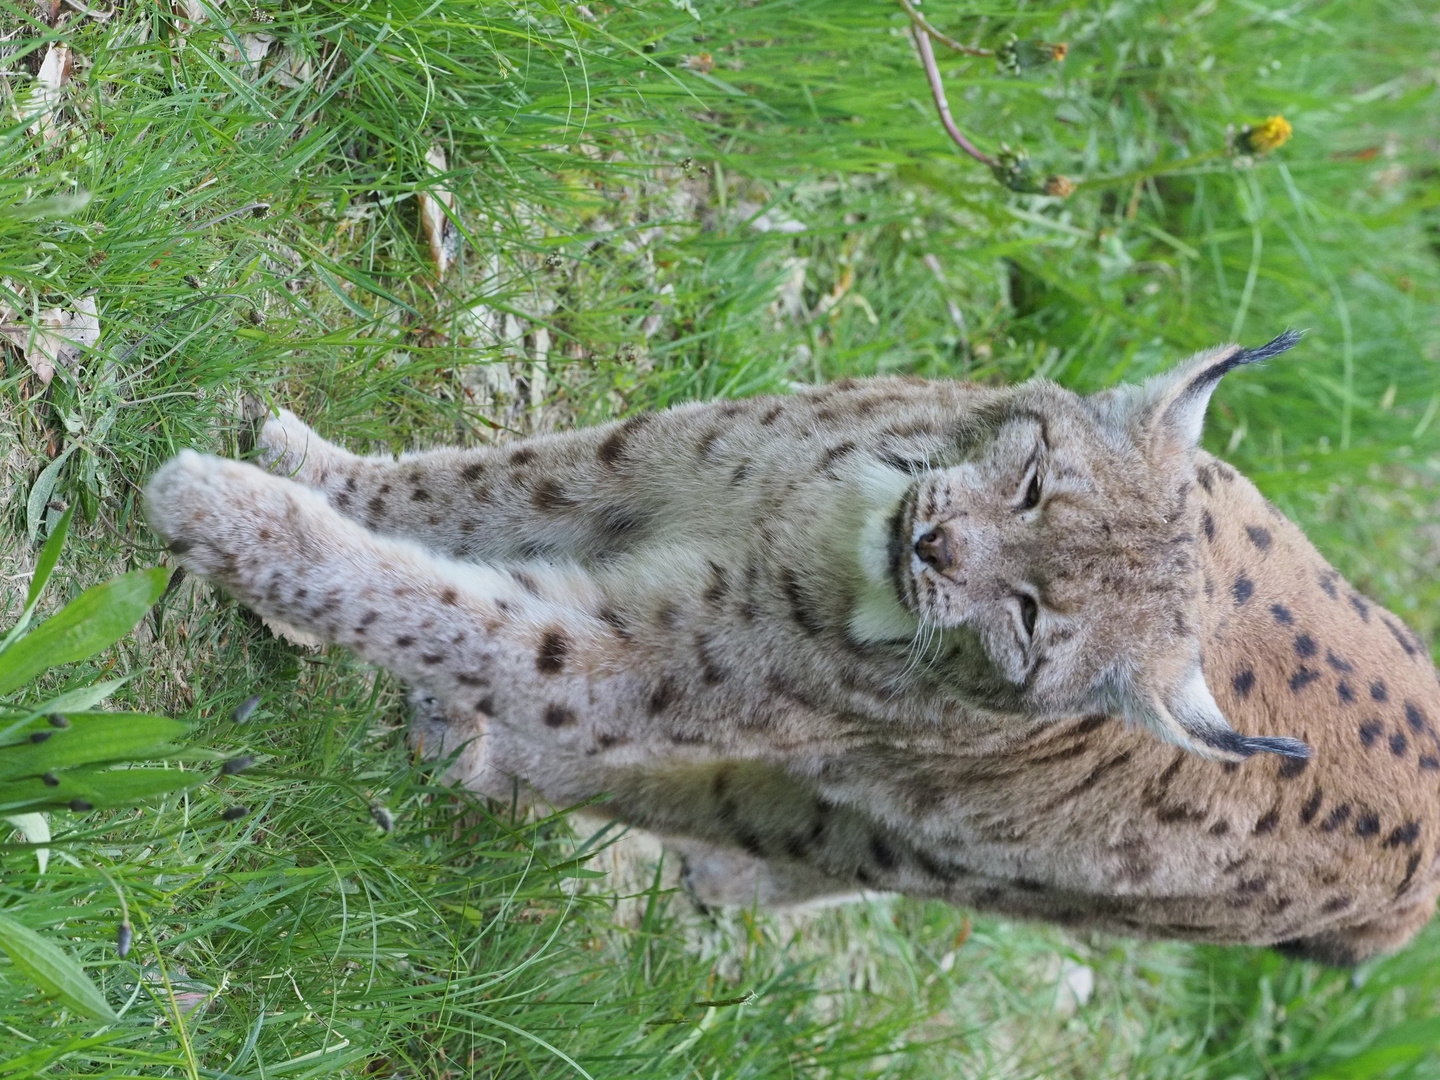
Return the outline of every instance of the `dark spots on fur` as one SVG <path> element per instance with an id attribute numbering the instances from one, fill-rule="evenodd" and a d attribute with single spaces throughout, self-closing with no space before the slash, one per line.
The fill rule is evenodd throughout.
<path id="1" fill-rule="evenodd" d="M 1297 693 L 1321 677 L 1321 672 L 1303 665 L 1292 674 L 1289 683 L 1291 691 Z"/>
<path id="2" fill-rule="evenodd" d="M 1303 658 L 1308 658 L 1314 656 L 1319 648 L 1313 638 L 1306 634 L 1301 634 L 1296 637 L 1294 641 L 1294 648 L 1297 655 Z"/>
<path id="3" fill-rule="evenodd" d="M 1397 898 L 1406 892 L 1412 883 L 1421 860 L 1421 852 L 1412 852 L 1407 861 L 1405 874 L 1394 895 Z"/>
<path id="4" fill-rule="evenodd" d="M 458 592 L 453 588 L 448 587 L 443 589 L 440 595 L 440 600 L 443 605 L 450 606 L 456 606 L 458 599 Z"/>
<path id="5" fill-rule="evenodd" d="M 462 478 L 466 481 L 472 483 L 478 480 L 483 474 L 485 470 L 484 465 L 479 462 L 473 462 L 466 465 L 461 471 Z"/>
<path id="6" fill-rule="evenodd" d="M 1213 470 L 1208 465 L 1198 465 L 1195 471 L 1196 479 L 1200 485 L 1207 494 L 1213 494 L 1214 476 Z"/>
<path id="7" fill-rule="evenodd" d="M 511 451 L 507 459 L 507 465 L 514 467 L 522 466 L 531 462 L 535 459 L 536 455 L 534 450 L 528 447 L 521 446 Z"/>
<path id="8" fill-rule="evenodd" d="M 367 514 L 372 519 L 377 519 L 381 517 L 385 510 L 385 500 L 381 495 L 375 495 L 367 503 Z"/>
<path id="9" fill-rule="evenodd" d="M 540 596 L 539 586 L 533 577 L 528 572 L 517 570 L 510 570 L 510 576 L 523 590 L 533 596 Z"/>
<path id="10" fill-rule="evenodd" d="M 1353 808 L 1347 803 L 1343 803 L 1332 810 L 1320 826 L 1321 830 L 1328 833 L 1337 830 L 1349 820 Z"/>
<path id="11" fill-rule="evenodd" d="M 1347 705 L 1352 704 L 1355 700 L 1355 694 L 1348 682 L 1342 679 L 1337 683 L 1337 696 L 1340 703 Z"/>
<path id="12" fill-rule="evenodd" d="M 1252 581 L 1243 574 L 1237 576 L 1232 586 L 1232 595 L 1237 606 L 1243 605 L 1253 596 L 1254 586 Z"/>
<path id="13" fill-rule="evenodd" d="M 1387 700 L 1388 694 L 1385 684 L 1381 681 L 1376 681 L 1371 683 L 1370 688 L 1370 695 L 1372 699 L 1377 702 L 1383 702 Z"/>
<path id="14" fill-rule="evenodd" d="M 1278 804 L 1269 810 L 1257 820 L 1252 830 L 1254 835 L 1264 835 L 1273 831 L 1279 823 L 1280 813 Z"/>
<path id="15" fill-rule="evenodd" d="M 601 733 L 596 736 L 596 743 L 599 750 L 608 750 L 620 745 L 626 745 L 630 740 L 626 736 L 610 733 Z"/>
<path id="16" fill-rule="evenodd" d="M 1253 896 L 1264 892 L 1270 883 L 1270 876 L 1261 874 L 1253 877 L 1239 879 L 1234 888 L 1235 893 L 1242 896 Z"/>
<path id="17" fill-rule="evenodd" d="M 1395 734 L 1390 736 L 1390 752 L 1397 757 L 1405 757 L 1405 751 L 1410 748 L 1410 741 L 1406 739 L 1404 731 L 1397 731 Z"/>
<path id="18" fill-rule="evenodd" d="M 442 663 L 446 658 L 445 654 L 441 653 L 427 653 L 421 655 L 421 660 L 426 666 L 433 666 Z"/>
<path id="19" fill-rule="evenodd" d="M 1425 731 L 1429 728 L 1428 720 L 1418 706 L 1407 700 L 1404 704 L 1404 710 L 1406 721 L 1411 730 L 1417 734 Z"/>
<path id="20" fill-rule="evenodd" d="M 378 489 L 379 495 L 386 495 L 390 493 L 392 489 L 390 484 L 387 482 L 381 484 Z"/>
<path id="21" fill-rule="evenodd" d="M 350 475 L 345 478 L 344 488 L 345 492 L 353 494 L 357 489 L 357 480 L 354 475 Z"/>
<path id="22" fill-rule="evenodd" d="M 333 500 L 336 507 L 341 510 L 345 510 L 350 507 L 352 500 L 350 495 L 342 492 L 336 494 Z"/>
<path id="23" fill-rule="evenodd" d="M 733 806 L 726 806 L 725 797 L 729 788 L 733 766 L 727 764 L 717 768 L 711 782 L 711 795 L 721 803 L 720 809 L 723 813 L 728 808 L 733 814 Z"/>
<path id="24" fill-rule="evenodd" d="M 822 459 L 820 468 L 826 471 L 830 470 L 832 466 L 842 458 L 856 450 L 855 443 L 847 441 L 827 449 Z"/>
<path id="25" fill-rule="evenodd" d="M 1410 820 L 1401 825 L 1395 827 L 1388 835 L 1384 843 L 1385 848 L 1393 848 L 1401 846 L 1413 846 L 1419 838 L 1421 827 L 1418 821 Z"/>
<path id="26" fill-rule="evenodd" d="M 883 871 L 893 871 L 899 861 L 894 850 L 883 837 L 876 833 L 870 837 L 870 853 L 876 865 Z"/>
<path id="27" fill-rule="evenodd" d="M 496 707 L 493 696 L 486 695 L 479 700 L 474 707 L 477 712 L 485 714 L 488 717 L 494 715 Z"/>
<path id="28" fill-rule="evenodd" d="M 700 663 L 702 681 L 707 685 L 715 685 L 725 680 L 729 673 L 716 662 L 711 652 L 709 636 L 703 633 L 696 633 L 693 639 L 693 644 Z"/>
<path id="29" fill-rule="evenodd" d="M 498 611 L 503 614 L 509 614 L 512 610 L 512 606 L 509 601 L 503 599 L 495 600 L 495 606 Z M 496 630 L 490 630 L 492 634 Z M 487 630 L 490 628 L 487 625 Z"/>
<path id="30" fill-rule="evenodd" d="M 1302 824 L 1308 825 L 1314 820 L 1321 806 L 1323 799 L 1323 791 L 1317 787 L 1301 808 L 1299 819 Z"/>
<path id="31" fill-rule="evenodd" d="M 536 486 L 530 497 L 531 504 L 538 510 L 550 512 L 557 511 L 572 506 L 574 502 L 565 493 L 559 482 L 553 479 L 546 479 Z"/>
<path id="32" fill-rule="evenodd" d="M 624 641 L 632 641 L 632 636 L 625 618 L 613 609 L 607 606 L 600 609 L 597 613 L 597 617 L 609 626 L 616 635 Z"/>
<path id="33" fill-rule="evenodd" d="M 782 586 L 792 618 L 808 635 L 815 636 L 822 632 L 823 627 L 809 607 L 808 599 L 804 595 L 798 576 L 793 570 L 786 569 L 782 579 Z"/>
<path id="34" fill-rule="evenodd" d="M 649 715 L 653 717 L 663 712 L 678 699 L 678 693 L 674 681 L 668 677 L 661 680 L 652 691 L 647 706 Z"/>
<path id="35" fill-rule="evenodd" d="M 1320 910 L 1322 914 L 1333 914 L 1346 909 L 1353 903 L 1353 899 L 1345 895 L 1338 895 L 1328 900 L 1321 906 Z"/>
<path id="36" fill-rule="evenodd" d="M 1284 780 L 1292 780 L 1303 774 L 1309 766 L 1310 758 L 1283 757 L 1280 761 L 1277 771 L 1277 778 Z"/>
<path id="37" fill-rule="evenodd" d="M 1355 834 L 1362 838 L 1368 838 L 1377 835 L 1380 830 L 1380 823 L 1379 816 L 1372 812 L 1366 812 L 1357 817 L 1355 825 Z"/>
<path id="38" fill-rule="evenodd" d="M 574 711 L 566 706 L 551 703 L 547 706 L 543 715 L 545 725 L 553 729 L 558 729 L 572 726 L 576 724 L 578 719 Z"/>
<path id="39" fill-rule="evenodd" d="M 704 600 L 711 605 L 718 605 L 725 597 L 730 587 L 725 569 L 712 561 L 708 565 L 711 575 L 711 582 L 703 595 Z"/>
<path id="40" fill-rule="evenodd" d="M 395 639 L 394 644 L 400 648 L 409 648 L 415 644 L 415 640 L 413 636 L 407 635 L 401 635 Z"/>
<path id="41" fill-rule="evenodd" d="M 1220 819 L 1210 826 L 1211 827 L 1207 830 L 1210 835 L 1218 837 L 1226 835 L 1230 830 L 1230 823 L 1224 819 Z"/>
<path id="42" fill-rule="evenodd" d="M 739 486 L 747 479 L 751 471 L 751 466 L 748 460 L 739 464 L 731 473 L 730 482 L 731 486 Z"/>
<path id="43" fill-rule="evenodd" d="M 427 490 L 420 488 L 414 488 L 411 493 L 411 501 L 420 502 L 427 502 L 431 500 L 431 495 Z"/>
<path id="44" fill-rule="evenodd" d="M 722 436 L 725 432 L 720 428 L 712 428 L 704 433 L 696 443 L 696 457 L 703 462 L 709 462 L 714 445 Z"/>
<path id="45" fill-rule="evenodd" d="M 1188 823 L 1202 821 L 1208 815 L 1204 809 L 1196 808 L 1183 804 L 1178 804 L 1163 807 L 1156 812 L 1157 821 L 1164 824 Z"/>
<path id="46" fill-rule="evenodd" d="M 663 628 L 673 631 L 679 629 L 681 618 L 681 611 L 675 604 L 665 604 L 656 612 L 656 621 Z"/>
<path id="47" fill-rule="evenodd" d="M 767 426 L 771 425 L 782 416 L 785 410 L 785 406 L 777 404 L 770 407 L 767 411 L 761 418 L 759 422 L 762 426 Z"/>
<path id="48" fill-rule="evenodd" d="M 1228 775 L 1236 773 L 1239 769 L 1239 762 L 1227 761 L 1222 764 L 1222 771 Z"/>
<path id="49" fill-rule="evenodd" d="M 1331 650 L 1327 650 L 1326 655 L 1326 662 L 1330 667 L 1339 672 L 1348 674 L 1353 673 L 1354 669 L 1352 664 L 1343 658 L 1337 655 Z"/>
<path id="50" fill-rule="evenodd" d="M 1369 622 L 1369 606 L 1365 600 L 1356 593 L 1349 594 L 1349 602 L 1363 621 Z"/>
<path id="51" fill-rule="evenodd" d="M 954 883 L 964 872 L 963 868 L 940 862 L 922 851 L 917 850 L 912 854 L 918 867 L 929 877 L 947 883 Z"/>
<path id="52" fill-rule="evenodd" d="M 1440 770 L 1440 758 L 1433 755 L 1425 754 L 1419 756 L 1418 761 L 1419 768 L 1425 771 L 1435 771 Z"/>
<path id="53" fill-rule="evenodd" d="M 1293 623 L 1293 615 L 1285 605 L 1277 603 L 1271 606 L 1270 610 L 1277 623 L 1284 625 L 1289 625 Z"/>
<path id="54" fill-rule="evenodd" d="M 1202 530 L 1207 540 L 1213 541 L 1215 534 L 1215 522 L 1209 510 L 1202 511 L 1201 522 Z"/>
<path id="55" fill-rule="evenodd" d="M 1094 787 L 1104 776 L 1127 763 L 1132 755 L 1130 750 L 1124 750 L 1096 766 L 1079 782 L 1048 804 L 1047 810 L 1053 808 Z"/>
<path id="56" fill-rule="evenodd" d="M 1383 731 L 1383 726 L 1378 720 L 1370 719 L 1361 723 L 1359 727 L 1359 735 L 1363 745 L 1367 747 L 1373 746 Z"/>
<path id="57" fill-rule="evenodd" d="M 569 639 L 559 630 L 550 630 L 543 637 L 536 658 L 536 669 L 545 674 L 552 675 L 561 672 L 570 649 Z"/>
<path id="58" fill-rule="evenodd" d="M 1112 718 L 1105 714 L 1094 714 L 1079 721 L 1071 728 L 1069 734 L 1076 735 L 1087 735 L 1110 723 Z"/>
<path id="59" fill-rule="evenodd" d="M 1404 628 L 1396 624 L 1395 620 L 1382 614 L 1382 621 L 1390 633 L 1408 656 L 1416 655 L 1417 650 Z"/>
<path id="60" fill-rule="evenodd" d="M 1242 699 L 1247 698 L 1255 684 L 1255 675 L 1253 670 L 1247 668 L 1236 674 L 1232 681 L 1232 686 L 1236 694 Z"/>
<path id="61" fill-rule="evenodd" d="M 1321 571 L 1318 576 L 1320 588 L 1333 600 L 1338 599 L 1338 591 L 1335 583 L 1339 576 L 1335 571 Z"/>
<path id="62" fill-rule="evenodd" d="M 1261 526 L 1247 525 L 1245 530 L 1249 539 L 1256 548 L 1263 552 L 1268 551 L 1272 543 L 1272 536 L 1269 530 Z"/>
<path id="63" fill-rule="evenodd" d="M 457 682 L 466 687 L 475 688 L 489 686 L 490 682 L 487 678 L 470 673 L 459 673 L 454 676 Z"/>

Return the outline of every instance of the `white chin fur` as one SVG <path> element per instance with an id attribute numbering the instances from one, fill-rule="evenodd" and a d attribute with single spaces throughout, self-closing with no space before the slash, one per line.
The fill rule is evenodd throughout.
<path id="1" fill-rule="evenodd" d="M 862 576 L 862 585 L 848 624 L 849 636 L 858 643 L 911 639 L 918 630 L 919 622 L 899 601 L 894 592 L 889 570 L 889 523 L 899 503 L 914 480 L 909 475 L 877 462 L 869 461 L 856 475 L 856 490 L 864 508 L 857 553 Z"/>

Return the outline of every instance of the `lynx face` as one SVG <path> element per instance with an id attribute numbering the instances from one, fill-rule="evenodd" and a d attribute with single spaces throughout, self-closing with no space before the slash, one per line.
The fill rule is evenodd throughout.
<path id="1" fill-rule="evenodd" d="M 1056 719 L 1094 711 L 1120 711 L 1161 736 L 1206 756 L 1234 759 L 1261 750 L 1303 756 L 1303 744 L 1239 740 L 1221 715 L 1200 671 L 1196 551 L 1199 510 L 1190 496 L 1200 417 L 1223 371 L 1256 357 L 1228 350 L 1202 354 L 1181 370 L 1142 386 L 1084 398 L 1046 382 L 1024 384 L 990 407 L 966 430 L 958 464 L 921 475 L 891 512 L 885 556 L 895 597 L 919 624 L 921 638 L 938 630 L 944 640 L 933 665 L 962 695 L 981 707 Z"/>

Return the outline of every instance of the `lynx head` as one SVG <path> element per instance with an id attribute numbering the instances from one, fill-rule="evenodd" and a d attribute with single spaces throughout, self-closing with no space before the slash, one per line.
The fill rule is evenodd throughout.
<path id="1" fill-rule="evenodd" d="M 1206 684 L 1201 664 L 1196 546 L 1200 509 L 1194 494 L 1194 457 L 1209 396 L 1226 372 L 1292 348 L 1300 336 L 1289 331 L 1258 350 L 1232 346 L 1212 349 L 1145 383 L 1082 397 L 1048 382 L 1032 381 L 1007 390 L 981 409 L 961 434 L 958 463 L 920 475 L 889 517 L 885 559 L 892 589 L 921 627 L 944 629 L 943 678 L 977 706 L 1058 719 L 1090 711 L 1117 711 L 1169 741 L 1207 757 L 1235 761 L 1261 751 L 1304 757 L 1310 750 L 1296 739 L 1245 737 L 1231 729 Z"/>

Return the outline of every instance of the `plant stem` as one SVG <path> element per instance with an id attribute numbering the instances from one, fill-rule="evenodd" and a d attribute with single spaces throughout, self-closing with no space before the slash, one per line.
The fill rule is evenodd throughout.
<path id="1" fill-rule="evenodd" d="M 980 57 L 991 57 L 995 54 L 991 50 L 965 45 L 945 35 L 927 21 L 910 0 L 898 0 L 900 6 L 904 9 L 914 25 L 921 29 L 928 35 L 951 49 L 966 55 Z"/>
<path id="2" fill-rule="evenodd" d="M 996 161 L 975 147 L 958 128 L 953 119 L 930 41 L 930 35 L 918 25 L 912 24 L 912 34 L 917 46 L 943 126 L 959 148 L 972 158 L 992 169 L 996 167 Z"/>

